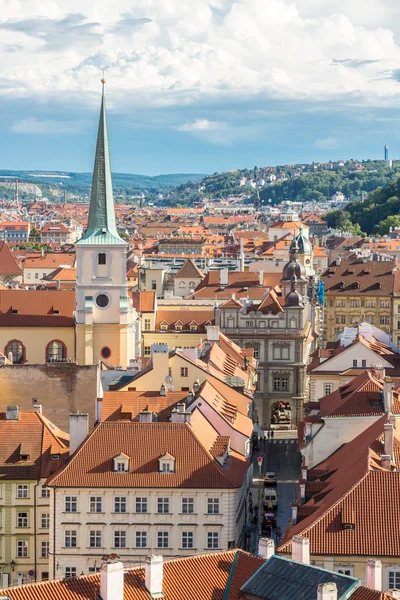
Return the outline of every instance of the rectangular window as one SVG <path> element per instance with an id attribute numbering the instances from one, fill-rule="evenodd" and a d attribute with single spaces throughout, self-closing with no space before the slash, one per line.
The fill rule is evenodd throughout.
<path id="1" fill-rule="evenodd" d="M 220 502 L 219 498 L 208 498 L 207 501 L 207 513 L 210 514 L 219 514 L 220 510 Z"/>
<path id="2" fill-rule="evenodd" d="M 29 497 L 28 494 L 28 485 L 23 484 L 19 484 L 18 486 L 17 484 L 17 498 L 20 499 L 24 499 Z"/>
<path id="3" fill-rule="evenodd" d="M 41 558 L 48 558 L 49 554 L 49 541 L 42 541 L 41 544 Z"/>
<path id="4" fill-rule="evenodd" d="M 219 547 L 219 533 L 217 532 L 207 532 L 207 548 L 210 549 L 218 549 Z"/>
<path id="5" fill-rule="evenodd" d="M 76 548 L 77 546 L 77 531 L 75 530 L 65 530 L 64 537 L 64 544 L 65 548 Z"/>
<path id="6" fill-rule="evenodd" d="M 169 509 L 169 498 L 165 497 L 158 497 L 157 500 L 157 512 L 160 514 L 166 514 L 170 512 Z"/>
<path id="7" fill-rule="evenodd" d="M 127 511 L 127 498 L 125 497 L 115 497 L 114 500 L 114 512 L 117 513 L 126 513 Z"/>
<path id="8" fill-rule="evenodd" d="M 65 512 L 72 513 L 76 513 L 77 511 L 77 497 L 75 496 L 66 496 L 65 499 Z"/>
<path id="9" fill-rule="evenodd" d="M 101 496 L 97 496 L 95 497 L 90 497 L 89 510 L 90 513 L 102 513 L 102 498 Z"/>
<path id="10" fill-rule="evenodd" d="M 353 367 L 356 367 L 354 368 L 358 367 L 358 361 L 357 359 L 353 359 L 352 364 L 353 362 Z"/>
<path id="11" fill-rule="evenodd" d="M 174 471 L 173 470 L 171 466 L 171 463 L 163 462 L 161 465 L 161 472 L 165 473 L 169 473 Z"/>
<path id="12" fill-rule="evenodd" d="M 188 367 L 181 367 L 180 371 L 181 375 L 181 377 L 188 377 Z"/>
<path id="13" fill-rule="evenodd" d="M 17 527 L 20 528 L 27 528 L 28 526 L 28 512 L 18 512 L 17 515 Z"/>
<path id="14" fill-rule="evenodd" d="M 17 557 L 20 558 L 24 558 L 28 557 L 28 541 L 26 540 L 18 540 L 17 543 Z"/>
<path id="15" fill-rule="evenodd" d="M 118 530 L 114 532 L 114 548 L 126 548 L 126 531 L 122 530 L 120 531 Z"/>
<path id="16" fill-rule="evenodd" d="M 50 515 L 47 513 L 42 513 L 41 516 L 41 528 L 48 529 L 50 526 Z"/>
<path id="17" fill-rule="evenodd" d="M 156 290 L 157 288 L 157 284 L 156 280 L 152 280 L 151 284 L 151 288 L 152 290 Z"/>
<path id="18" fill-rule="evenodd" d="M 185 514 L 193 514 L 194 512 L 194 498 L 184 497 L 182 499 L 182 513 Z"/>
<path id="19" fill-rule="evenodd" d="M 169 533 L 164 531 L 160 531 L 158 532 L 157 533 L 157 548 L 168 548 L 169 546 Z"/>
<path id="20" fill-rule="evenodd" d="M 136 513 L 147 513 L 148 509 L 148 507 L 147 498 L 143 497 L 137 497 L 136 500 Z"/>
<path id="21" fill-rule="evenodd" d="M 50 488 L 48 488 L 44 485 L 42 485 L 41 488 L 41 498 L 49 498 L 50 496 Z"/>
<path id="22" fill-rule="evenodd" d="M 136 534 L 135 538 L 136 542 L 135 544 L 136 548 L 143 548 L 147 547 L 147 532 L 143 531 L 137 531 Z"/>
<path id="23" fill-rule="evenodd" d="M 149 346 L 144 346 L 144 356 L 150 356 L 151 352 L 151 347 Z"/>
<path id="24" fill-rule="evenodd" d="M 90 530 L 89 544 L 90 548 L 101 548 L 102 546 L 102 534 L 101 530 L 92 530 L 91 532 Z"/>
<path id="25" fill-rule="evenodd" d="M 149 331 L 151 328 L 151 320 L 148 318 L 147 317 L 144 321 L 144 329 L 145 331 Z"/>
<path id="26" fill-rule="evenodd" d="M 346 322 L 346 317 L 347 316 L 343 315 L 341 317 L 341 324 L 345 324 Z"/>
<path id="27" fill-rule="evenodd" d="M 194 536 L 193 532 L 182 532 L 182 548 L 185 549 L 193 549 L 194 547 Z"/>
<path id="28" fill-rule="evenodd" d="M 273 390 L 276 391 L 288 391 L 288 377 L 274 377 L 273 382 Z"/>
<path id="29" fill-rule="evenodd" d="M 362 367 L 367 367 L 367 361 L 366 359 L 362 359 Z"/>
<path id="30" fill-rule="evenodd" d="M 400 587 L 400 569 L 399 571 L 395 570 L 389 570 L 388 573 L 388 589 L 399 589 Z"/>
<path id="31" fill-rule="evenodd" d="M 255 347 L 254 350 L 254 357 L 255 359 L 259 359 L 260 357 L 260 353 L 259 348 Z"/>
<path id="32" fill-rule="evenodd" d="M 332 393 L 332 384 L 328 383 L 327 383 L 325 384 L 324 385 L 324 395 L 327 395 Z"/>
<path id="33" fill-rule="evenodd" d="M 65 571 L 64 572 L 65 578 L 76 577 L 77 573 L 77 568 L 75 567 L 65 567 Z"/>
<path id="34" fill-rule="evenodd" d="M 351 568 L 346 568 L 340 567 L 342 568 L 335 568 L 335 570 L 337 573 L 349 576 L 351 576 L 353 575 L 352 570 Z"/>
<path id="35" fill-rule="evenodd" d="M 246 327 L 249 328 L 253 328 L 254 326 L 254 322 L 252 321 L 246 321 Z"/>

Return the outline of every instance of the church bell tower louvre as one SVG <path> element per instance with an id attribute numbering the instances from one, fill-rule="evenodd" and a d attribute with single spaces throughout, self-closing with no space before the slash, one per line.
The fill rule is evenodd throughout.
<path id="1" fill-rule="evenodd" d="M 128 293 L 126 274 L 126 256 L 128 245 L 119 235 L 116 226 L 106 116 L 104 88 L 105 80 L 102 78 L 102 96 L 87 228 L 82 238 L 76 242 L 76 258 L 77 270 L 75 323 L 76 333 L 76 359 L 79 364 L 88 365 L 95 364 L 101 359 L 108 364 L 120 365 L 125 369 L 135 357 L 135 331 L 137 316 Z"/>

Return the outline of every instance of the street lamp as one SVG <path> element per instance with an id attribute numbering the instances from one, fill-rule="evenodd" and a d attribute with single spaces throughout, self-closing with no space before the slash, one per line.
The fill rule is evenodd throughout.
<path id="1" fill-rule="evenodd" d="M 16 563 L 13 559 L 10 563 L 10 565 L 12 572 L 14 572 L 16 565 Z"/>

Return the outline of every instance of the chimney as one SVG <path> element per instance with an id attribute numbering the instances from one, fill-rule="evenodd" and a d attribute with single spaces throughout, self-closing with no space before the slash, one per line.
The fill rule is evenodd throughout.
<path id="1" fill-rule="evenodd" d="M 385 369 L 382 364 L 378 363 L 375 367 L 374 369 L 375 373 L 375 378 L 380 381 L 383 382 L 385 378 Z"/>
<path id="2" fill-rule="evenodd" d="M 159 383 L 154 382 L 154 384 L 161 387 L 161 383 L 165 382 L 165 378 L 169 373 L 169 349 L 167 344 L 151 344 L 151 357 L 153 368 L 152 373 L 155 377 Z"/>
<path id="3" fill-rule="evenodd" d="M 9 421 L 18 421 L 19 419 L 19 415 L 20 409 L 18 406 L 14 405 L 15 406 L 7 406 L 6 411 L 6 420 Z"/>
<path id="4" fill-rule="evenodd" d="M 387 455 L 391 457 L 393 456 L 393 425 L 390 423 L 385 423 L 384 426 L 384 451 L 385 455 Z"/>
<path id="5" fill-rule="evenodd" d="M 381 465 L 383 469 L 387 470 L 391 470 L 391 456 L 386 454 L 382 454 L 381 457 Z"/>
<path id="6" fill-rule="evenodd" d="M 304 465 L 303 465 L 301 469 L 301 476 L 304 481 L 307 481 L 307 475 L 308 467 Z"/>
<path id="7" fill-rule="evenodd" d="M 292 516 L 292 525 L 295 525 L 297 522 L 297 516 L 298 508 L 297 504 L 291 504 Z"/>
<path id="8" fill-rule="evenodd" d="M 162 597 L 163 583 L 163 557 L 159 555 L 152 555 L 145 558 L 145 586 L 148 592 L 154 597 Z"/>
<path id="9" fill-rule="evenodd" d="M 336 583 L 332 582 L 322 583 L 318 585 L 317 600 L 337 600 L 337 588 Z"/>
<path id="10" fill-rule="evenodd" d="M 215 326 L 208 326 L 206 327 L 207 335 L 207 341 L 210 342 L 219 342 L 220 333 L 219 331 L 219 327 Z"/>
<path id="11" fill-rule="evenodd" d="M 122 562 L 118 561 L 119 562 L 106 562 L 101 565 L 100 574 L 100 596 L 102 600 L 124 600 L 124 568 Z"/>
<path id="12" fill-rule="evenodd" d="M 341 258 L 339 255 L 336 260 L 336 265 L 339 266 L 341 265 Z"/>
<path id="13" fill-rule="evenodd" d="M 220 270 L 220 286 L 222 287 L 226 287 L 228 284 L 228 268 L 225 268 L 225 267 Z"/>
<path id="14" fill-rule="evenodd" d="M 160 396 L 166 396 L 166 388 L 164 383 L 163 383 L 160 388 Z"/>
<path id="15" fill-rule="evenodd" d="M 380 560 L 372 559 L 368 559 L 366 569 L 366 586 L 373 589 L 378 591 L 382 591 L 382 564 Z"/>
<path id="16" fill-rule="evenodd" d="M 71 456 L 82 442 L 84 441 L 88 434 L 89 422 L 89 414 L 73 413 L 70 416 L 70 444 L 69 455 Z"/>
<path id="17" fill-rule="evenodd" d="M 388 376 L 387 375 L 384 379 L 384 409 L 386 413 L 388 413 L 392 412 L 393 389 L 393 386 L 392 379 Z"/>
<path id="18" fill-rule="evenodd" d="M 310 564 L 310 555 L 309 540 L 307 537 L 299 536 L 293 536 L 292 541 L 292 560 L 295 561 L 300 562 L 304 564 Z"/>
<path id="19" fill-rule="evenodd" d="M 259 541 L 258 555 L 263 558 L 268 559 L 272 557 L 275 553 L 275 544 L 273 539 L 269 538 L 261 537 Z"/>
<path id="20" fill-rule="evenodd" d="M 245 263 L 244 242 L 244 238 L 242 236 L 240 239 L 240 256 L 239 254 L 240 262 L 240 271 L 244 273 Z"/>
<path id="21" fill-rule="evenodd" d="M 304 480 L 300 480 L 299 485 L 300 493 L 300 497 L 301 503 L 304 503 L 305 499 L 306 484 Z"/>
<path id="22" fill-rule="evenodd" d="M 139 413 L 139 422 L 142 423 L 152 423 L 152 416 L 153 416 L 151 411 L 146 411 L 144 410 Z"/>
<path id="23" fill-rule="evenodd" d="M 264 285 L 264 272 L 262 268 L 259 272 L 259 285 L 262 286 Z"/>
<path id="24" fill-rule="evenodd" d="M 183 413 L 185 412 L 185 408 L 186 408 L 185 402 L 178 402 L 176 406 L 177 411 Z"/>
<path id="25" fill-rule="evenodd" d="M 198 351 L 196 347 L 191 347 L 193 348 L 184 348 L 183 350 L 183 354 L 193 362 L 196 362 L 198 357 Z"/>
<path id="26" fill-rule="evenodd" d="M 176 408 L 171 411 L 171 422 L 174 423 L 182 423 L 186 422 L 191 423 L 191 412 L 183 411 L 181 411 Z"/>
<path id="27" fill-rule="evenodd" d="M 41 414 L 42 414 L 42 405 L 38 404 L 34 404 L 33 407 L 33 411 L 38 413 Z"/>

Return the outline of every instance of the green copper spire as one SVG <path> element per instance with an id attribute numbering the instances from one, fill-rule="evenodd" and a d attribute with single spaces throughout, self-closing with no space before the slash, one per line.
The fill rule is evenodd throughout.
<path id="1" fill-rule="evenodd" d="M 87 229 L 78 244 L 125 244 L 119 235 L 116 227 L 113 196 L 111 171 L 105 106 L 104 87 L 105 81 L 103 77 L 102 82 L 102 96 L 99 123 L 93 176 Z"/>

